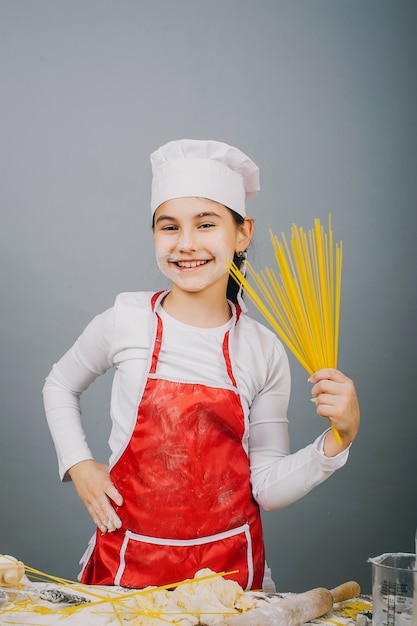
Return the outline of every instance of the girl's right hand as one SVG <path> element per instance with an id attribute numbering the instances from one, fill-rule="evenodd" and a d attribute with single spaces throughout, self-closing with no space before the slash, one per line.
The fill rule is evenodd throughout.
<path id="1" fill-rule="evenodd" d="M 73 482 L 79 496 L 85 505 L 94 522 L 103 534 L 121 528 L 122 522 L 113 507 L 112 502 L 119 506 L 123 506 L 123 498 L 112 482 L 109 473 L 108 466 L 97 462 L 93 460 L 84 460 L 71 467 L 68 472 Z"/>

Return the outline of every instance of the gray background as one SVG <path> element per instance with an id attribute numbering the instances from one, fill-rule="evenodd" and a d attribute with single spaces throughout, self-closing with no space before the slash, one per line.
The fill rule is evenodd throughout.
<path id="1" fill-rule="evenodd" d="M 257 225 L 250 260 L 258 268 L 274 264 L 267 229 L 288 233 L 293 222 L 309 230 L 315 216 L 324 222 L 332 211 L 335 239 L 343 239 L 344 255 L 339 367 L 356 380 L 362 411 L 362 427 L 347 466 L 306 497 L 285 510 L 264 514 L 268 556 L 279 590 L 302 591 L 315 586 L 332 586 L 353 577 L 369 592 L 372 572 L 366 558 L 388 551 L 413 551 L 417 518 L 416 475 L 415 345 L 416 109 L 417 2 L 402 0 L 135 0 L 1 0 L 0 5 L 1 326 L 0 331 L 0 550 L 54 575 L 75 578 L 79 559 L 94 528 L 71 484 L 59 483 L 55 455 L 43 413 L 41 390 L 45 375 L 95 314 L 110 307 L 117 292 L 165 287 L 154 261 L 149 216 L 150 152 L 166 141 L 182 137 L 219 139 L 237 145 L 260 165 L 262 193 L 248 205 Z M 293 384 L 290 417 L 293 450 L 307 444 L 324 428 L 309 400 L 310 390 L 305 371 L 291 357 Z M 107 460 L 108 407 L 111 372 L 98 380 L 84 396 L 83 408 L 90 442 L 99 460 Z"/>

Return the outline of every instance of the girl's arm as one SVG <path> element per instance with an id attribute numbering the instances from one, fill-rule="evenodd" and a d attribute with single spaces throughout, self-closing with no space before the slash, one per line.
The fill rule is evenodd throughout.
<path id="1" fill-rule="evenodd" d="M 250 413 L 249 455 L 250 459 L 252 488 L 254 496 L 262 508 L 269 511 L 282 508 L 301 498 L 326 479 L 336 470 L 346 463 L 348 455 L 347 447 L 356 434 L 359 421 L 359 410 L 353 383 L 342 374 L 332 370 L 322 370 L 310 378 L 314 384 L 312 393 L 317 397 L 319 410 L 326 418 L 329 399 L 326 394 L 331 390 L 336 397 L 331 399 L 337 421 L 335 425 L 344 429 L 345 437 L 344 445 L 337 450 L 334 446 L 331 432 L 327 431 L 317 438 L 315 442 L 291 454 L 288 431 L 287 409 L 290 390 L 290 379 L 288 359 L 281 349 L 277 348 L 269 366 L 268 378 L 264 387 L 253 400 Z M 319 397 L 325 392 L 325 396 Z"/>
<path id="2" fill-rule="evenodd" d="M 86 439 L 82 424 L 80 400 L 81 395 L 99 375 L 103 373 L 113 365 L 110 351 L 113 327 L 113 314 L 111 309 L 97 317 L 90 323 L 72 347 L 53 367 L 45 382 L 43 394 L 46 416 L 57 453 L 60 475 L 63 480 L 72 480 L 79 495 L 97 526 L 104 532 L 111 531 L 120 527 L 121 522 L 112 505 L 112 501 L 121 506 L 124 500 L 111 481 L 107 466 L 94 461 Z"/>
<path id="3" fill-rule="evenodd" d="M 43 389 L 43 397 L 46 416 L 57 454 L 61 479 L 68 480 L 68 469 L 80 461 L 92 458 L 92 454 L 88 446 L 82 424 L 80 400 L 81 395 L 92 383 L 98 376 L 102 374 L 113 365 L 110 353 L 110 348 L 112 337 L 113 321 L 112 308 L 92 320 L 75 343 L 53 367 L 46 379 Z"/>

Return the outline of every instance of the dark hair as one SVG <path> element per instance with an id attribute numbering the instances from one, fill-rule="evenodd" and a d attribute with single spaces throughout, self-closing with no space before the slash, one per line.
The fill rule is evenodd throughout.
<path id="1" fill-rule="evenodd" d="M 233 277 L 229 275 L 226 294 L 228 300 L 232 301 L 234 304 L 238 304 L 237 300 L 237 296 L 240 288 L 238 284 Z M 240 227 L 244 223 L 244 219 L 242 216 L 231 209 L 228 209 L 232 215 L 233 218 L 237 226 Z M 238 256 L 235 251 L 233 261 L 239 269 L 244 261 L 245 257 L 243 256 Z"/>

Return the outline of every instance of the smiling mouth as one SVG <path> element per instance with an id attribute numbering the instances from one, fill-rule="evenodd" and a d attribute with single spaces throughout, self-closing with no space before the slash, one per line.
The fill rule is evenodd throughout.
<path id="1" fill-rule="evenodd" d="M 209 263 L 209 260 L 195 260 L 191 261 L 177 261 L 173 264 L 180 268 L 186 268 L 186 269 L 198 267 L 206 264 Z"/>

